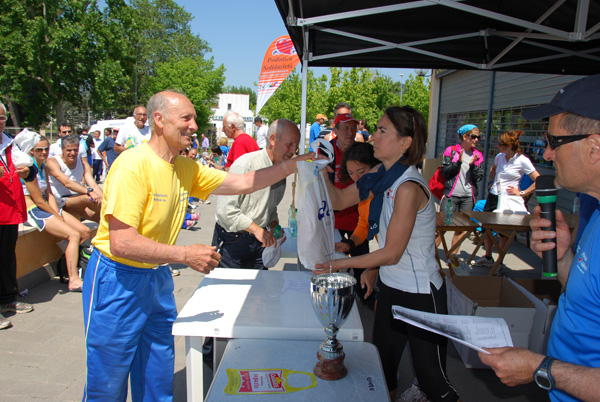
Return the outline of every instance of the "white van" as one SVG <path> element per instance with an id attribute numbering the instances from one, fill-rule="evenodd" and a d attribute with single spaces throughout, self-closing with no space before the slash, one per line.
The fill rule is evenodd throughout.
<path id="1" fill-rule="evenodd" d="M 100 139 L 104 140 L 105 136 L 104 135 L 104 128 L 121 128 L 125 125 L 134 124 L 134 118 L 131 116 L 125 119 L 107 120 L 102 120 L 98 121 L 90 127 L 88 132 L 91 136 L 94 131 L 99 130 L 101 134 L 100 135 Z"/>

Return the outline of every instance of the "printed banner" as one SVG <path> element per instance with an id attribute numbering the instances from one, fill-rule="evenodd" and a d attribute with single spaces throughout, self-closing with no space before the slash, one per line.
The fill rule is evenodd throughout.
<path id="1" fill-rule="evenodd" d="M 271 43 L 264 57 L 258 86 L 257 103 L 256 115 L 258 115 L 260 110 L 267 101 L 300 61 L 292 41 L 287 34 L 278 38 Z"/>

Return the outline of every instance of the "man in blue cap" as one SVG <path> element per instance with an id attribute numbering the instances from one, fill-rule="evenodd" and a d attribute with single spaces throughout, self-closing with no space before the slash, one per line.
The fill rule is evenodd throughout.
<path id="1" fill-rule="evenodd" d="M 556 247 L 558 260 L 558 278 L 566 289 L 560 298 L 550 334 L 547 357 L 525 349 L 508 347 L 489 349 L 490 354 L 479 353 L 482 362 L 492 367 L 502 382 L 511 386 L 528 383 L 534 380 L 542 388 L 548 390 L 551 401 L 562 401 L 597 400 L 600 392 L 600 262 L 600 211 L 597 205 L 574 251 L 570 248 L 571 234 L 561 211 L 556 210 L 556 231 L 545 231 L 541 229 L 550 226 L 550 220 L 540 218 L 540 207 L 536 207 L 530 225 L 532 229 L 531 247 L 540 257 L 542 252 Z M 584 193 L 600 199 L 600 74 L 578 80 L 561 89 L 549 104 L 524 111 L 522 116 L 529 120 L 537 120 L 549 117 L 547 140 L 548 144 L 544 154 L 544 159 L 555 162 L 557 186 L 576 192 Z M 542 239 L 552 239 L 550 243 L 542 243 Z"/>

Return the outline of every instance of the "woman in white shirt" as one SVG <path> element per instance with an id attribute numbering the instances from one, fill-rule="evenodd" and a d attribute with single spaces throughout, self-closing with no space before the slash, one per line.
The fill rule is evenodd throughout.
<path id="1" fill-rule="evenodd" d="M 496 157 L 493 165 L 490 170 L 488 186 L 489 191 L 484 210 L 488 212 L 500 212 L 508 211 L 522 213 L 528 213 L 525 201 L 535 190 L 535 181 L 539 174 L 528 157 L 523 155 L 519 139 L 524 133 L 519 130 L 509 130 L 499 136 L 497 145 L 500 152 Z M 473 262 L 472 267 L 479 267 L 492 268 L 495 262 L 492 257 L 492 241 L 485 236 L 485 256 Z M 519 189 L 519 183 L 526 173 L 534 181 L 527 189 Z M 503 248 L 507 239 L 500 236 L 499 245 Z M 494 275 L 502 275 L 504 267 L 501 265 Z"/>
<path id="2" fill-rule="evenodd" d="M 35 180 L 22 184 L 27 208 L 28 223 L 40 231 L 44 231 L 54 237 L 62 239 L 68 242 L 65 252 L 66 263 L 69 277 L 68 288 L 69 292 L 81 292 L 83 282 L 78 273 L 79 244 L 91 236 L 90 229 L 73 216 L 59 208 L 47 182 L 48 175 L 45 164 L 48 158 L 49 142 L 46 138 L 29 131 L 28 135 L 36 135 L 35 140 L 31 142 L 34 146 L 29 149 L 21 149 L 32 157 L 34 163 L 38 168 L 38 174 Z"/>
<path id="3" fill-rule="evenodd" d="M 431 401 L 456 401 L 460 398 L 446 376 L 446 338 L 393 319 L 391 305 L 398 305 L 413 309 L 440 314 L 447 314 L 446 290 L 435 256 L 435 235 L 436 215 L 435 206 L 427 184 L 415 166 L 422 161 L 426 148 L 427 130 L 423 115 L 409 106 L 387 108 L 377 125 L 377 131 L 372 135 L 374 154 L 382 163 L 354 184 L 344 189 L 337 189 L 326 180 L 334 209 L 344 209 L 373 194 L 369 211 L 369 229 L 368 240 L 378 235 L 379 249 L 364 255 L 317 264 L 318 273 L 350 268 L 367 268 L 379 265 L 381 283 L 375 316 L 373 343 L 378 347 L 391 399 L 395 400 L 397 384 L 397 369 L 407 342 L 410 348 L 416 375 L 421 389 Z"/>

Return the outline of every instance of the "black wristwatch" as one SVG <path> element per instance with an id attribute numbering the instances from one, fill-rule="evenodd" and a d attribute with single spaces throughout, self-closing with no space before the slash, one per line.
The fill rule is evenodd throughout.
<path id="1" fill-rule="evenodd" d="M 87 187 L 87 190 L 86 195 L 90 196 L 89 195 L 93 190 L 93 188 L 91 187 Z"/>
<path id="2" fill-rule="evenodd" d="M 550 356 L 546 356 L 537 369 L 534 374 L 535 381 L 539 387 L 545 390 L 550 391 L 555 388 L 555 381 L 551 373 L 551 365 L 555 359 Z"/>

